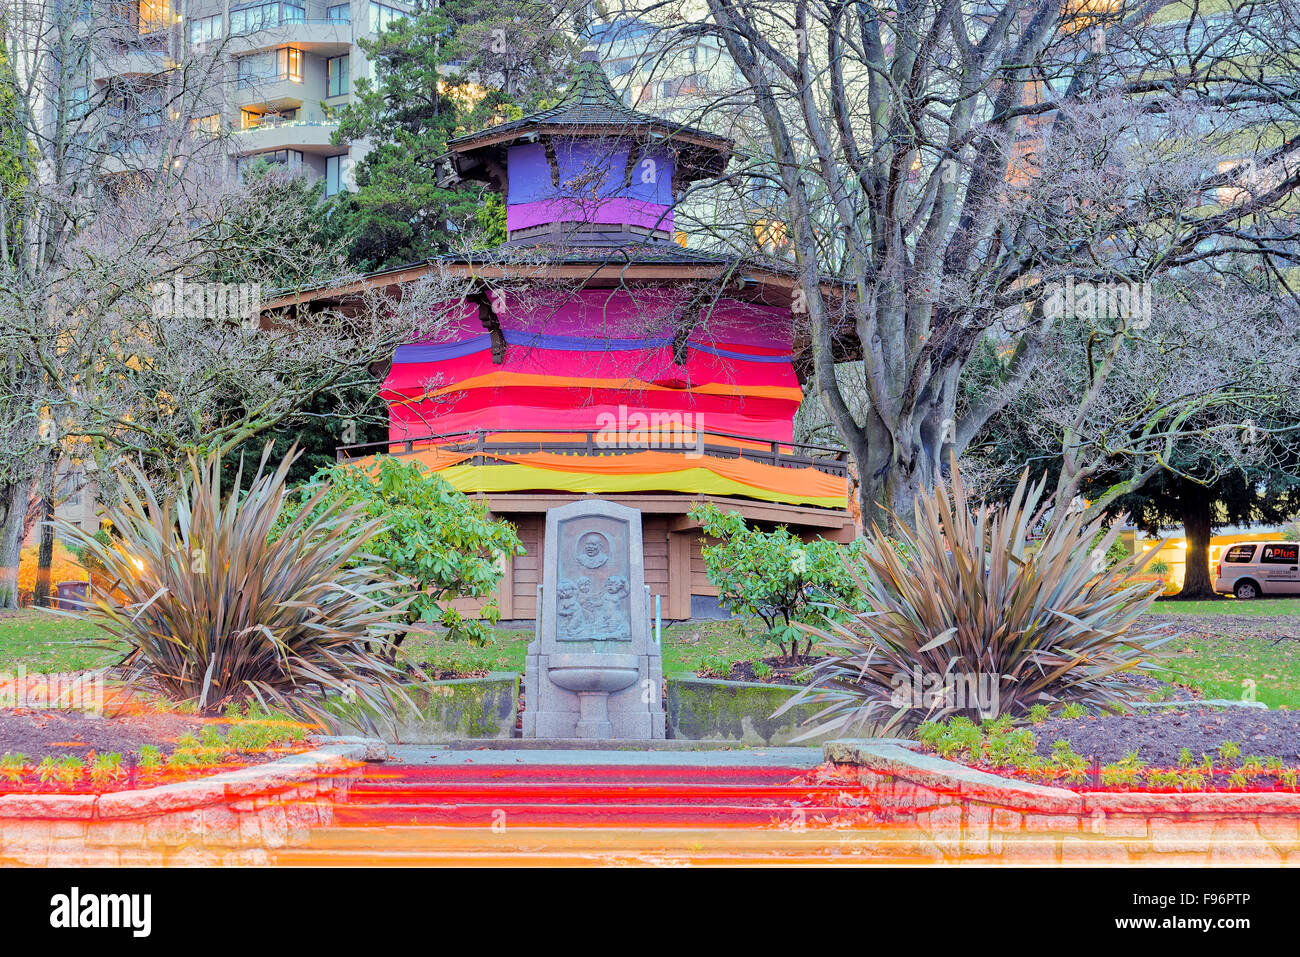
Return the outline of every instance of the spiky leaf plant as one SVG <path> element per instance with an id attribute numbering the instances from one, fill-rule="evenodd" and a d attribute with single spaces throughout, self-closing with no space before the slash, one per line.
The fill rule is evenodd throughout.
<path id="1" fill-rule="evenodd" d="M 1000 508 L 973 504 L 954 467 L 951 490 L 943 484 L 918 498 L 914 530 L 900 527 L 901 549 L 874 525 L 861 556 L 848 561 L 849 571 L 859 579 L 868 609 L 812 630 L 829 656 L 816 667 L 812 684 L 787 702 L 782 711 L 808 701 L 824 703 L 807 734 L 904 733 L 921 723 L 960 714 L 975 720 L 1025 714 L 1037 703 L 1056 709 L 1068 701 L 1096 710 L 1130 700 L 1143 692 L 1121 676 L 1147 668 L 1150 651 L 1169 638 L 1130 630 L 1158 594 L 1150 582 L 1135 579 L 1144 561 L 1137 555 L 1106 568 L 1106 553 L 1118 536 L 1118 521 L 1099 537 L 1104 521 L 1048 508 L 1041 483 L 1031 487 L 1023 476 L 1010 501 Z M 1030 534 L 1042 528 L 1042 537 L 1031 543 Z"/>
<path id="2" fill-rule="evenodd" d="M 132 647 L 124 661 L 130 682 L 146 681 L 175 701 L 193 702 L 203 713 L 216 713 L 232 702 L 248 699 L 327 724 L 340 714 L 373 728 L 375 718 L 392 714 L 396 704 L 412 705 L 400 686 L 411 679 L 381 659 L 409 599 L 396 595 L 404 583 L 362 552 L 365 542 L 382 527 L 382 520 L 362 521 L 356 509 L 338 501 L 321 509 L 305 508 L 276 534 L 277 520 L 290 499 L 285 477 L 297 453 L 291 451 L 275 469 L 268 468 L 269 446 L 246 493 L 240 491 L 242 470 L 224 490 L 219 457 L 191 458 L 173 494 L 160 501 L 147 477 L 133 466 L 123 477 L 123 502 L 106 513 L 118 538 L 109 545 L 67 524 L 61 530 L 95 555 L 115 584 L 116 594 L 98 594 L 90 607 L 75 613 Z"/>

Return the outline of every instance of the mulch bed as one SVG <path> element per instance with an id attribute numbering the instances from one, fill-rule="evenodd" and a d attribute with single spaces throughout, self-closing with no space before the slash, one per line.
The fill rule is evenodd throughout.
<path id="1" fill-rule="evenodd" d="M 198 735 L 204 723 L 197 718 L 170 713 L 144 713 L 126 716 L 95 718 L 71 711 L 38 711 L 27 709 L 0 710 L 0 755 L 8 752 L 25 754 L 33 764 L 48 755 L 57 758 L 70 754 L 82 756 L 91 751 L 100 754 L 138 752 L 143 745 L 152 745 L 165 755 L 174 750 L 174 740 L 188 732 Z"/>
<path id="2" fill-rule="evenodd" d="M 140 748 L 152 744 L 165 759 L 176 750 L 176 739 L 190 732 L 198 737 L 205 723 L 196 717 L 163 712 L 147 712 L 111 717 L 94 718 L 75 711 L 11 709 L 0 711 L 0 756 L 6 753 L 26 755 L 26 768 L 19 777 L 0 776 L 0 794 L 81 793 L 106 793 L 195 779 L 226 771 L 264 764 L 309 747 L 304 742 L 258 751 L 231 753 L 222 763 L 144 770 L 137 767 Z M 121 754 L 123 774 L 111 780 L 92 781 L 87 771 L 74 783 L 59 780 L 41 781 L 33 769 L 47 756 L 57 760 L 71 755 L 85 762 L 89 755 Z"/>
<path id="3" fill-rule="evenodd" d="M 787 685 L 806 685 L 810 683 L 809 677 L 803 674 L 812 666 L 823 660 L 825 656 L 804 654 L 797 657 L 793 662 L 787 656 L 772 656 L 761 659 L 762 664 L 771 670 L 760 676 L 755 670 L 756 661 L 741 661 L 732 663 L 730 673 L 721 676 L 715 669 L 702 668 L 696 671 L 697 676 L 719 680 Z"/>
<path id="4" fill-rule="evenodd" d="M 1067 720 L 1056 718 L 1029 727 L 1037 738 L 1039 755 L 1050 758 L 1053 741 L 1067 740 L 1079 755 L 1097 759 L 1103 764 L 1119 760 L 1135 749 L 1148 765 L 1167 768 L 1176 766 L 1180 749 L 1186 747 L 1198 761 L 1204 752 L 1218 761 L 1217 748 L 1225 741 L 1235 741 L 1240 747 L 1242 756 L 1279 757 L 1289 766 L 1300 764 L 1300 712 L 1239 707 L 1217 708 L 1168 708 L 1143 709 L 1133 714 L 1097 716 Z"/>

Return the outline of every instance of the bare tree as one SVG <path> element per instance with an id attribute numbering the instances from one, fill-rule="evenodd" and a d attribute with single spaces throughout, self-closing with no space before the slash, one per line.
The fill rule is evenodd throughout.
<path id="1" fill-rule="evenodd" d="M 1279 276 L 1296 257 L 1296 226 L 1287 213 L 1300 173 L 1291 134 L 1297 106 L 1297 4 L 1292 0 L 1241 3 L 1213 15 L 1197 3 L 1133 2 L 1081 5 L 1060 0 L 853 2 L 849 0 L 706 0 L 704 6 L 666 0 L 625 5 L 682 44 L 704 35 L 719 38 L 744 79 L 735 89 L 712 91 L 710 111 L 740 131 L 745 173 L 778 184 L 786 253 L 798 274 L 818 398 L 860 466 L 863 515 L 878 520 L 888 508 L 908 522 L 913 497 L 1001 409 L 1030 374 L 1056 320 L 1043 309 L 1061 283 L 1144 284 L 1189 265 L 1248 255 Z M 991 335 L 1007 356 L 1000 389 L 986 390 L 980 402 L 964 402 L 963 374 L 973 354 Z M 861 366 L 861 375 L 846 378 L 835 370 L 846 358 Z M 846 381 L 861 386 L 860 401 L 842 386 Z"/>
<path id="2" fill-rule="evenodd" d="M 4 31 L 14 87 L 22 180 L 0 198 L 0 350 L 4 363 L 0 404 L 0 606 L 14 604 L 17 560 L 34 479 L 45 464 L 59 459 L 97 465 L 102 476 L 125 455 L 147 469 L 165 472 L 188 450 L 227 452 L 291 419 L 323 395 L 343 398 L 357 381 L 367 381 L 414 328 L 435 330 L 445 316 L 426 308 L 414 315 L 397 291 L 382 288 L 348 297 L 336 308 L 301 315 L 293 306 L 265 314 L 262 300 L 291 293 L 247 273 L 228 283 L 233 263 L 255 263 L 300 285 L 328 280 L 345 288 L 356 278 L 342 273 L 335 248 L 319 242 L 280 243 L 286 210 L 267 209 L 274 176 L 243 183 L 232 175 L 222 140 L 196 125 L 220 95 L 219 53 L 157 59 L 159 73 L 126 81 L 96 82 L 100 58 L 137 53 L 140 29 L 79 14 L 80 4 L 52 3 L 16 4 Z M 451 300 L 460 283 L 435 271 L 427 283 L 447 282 L 437 300 Z"/>

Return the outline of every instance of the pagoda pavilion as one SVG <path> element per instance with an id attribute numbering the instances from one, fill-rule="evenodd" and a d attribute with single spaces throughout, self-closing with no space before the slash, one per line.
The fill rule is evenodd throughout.
<path id="1" fill-rule="evenodd" d="M 852 538 L 847 463 L 841 452 L 793 443 L 793 418 L 804 396 L 797 374 L 792 275 L 737 265 L 736 258 L 691 250 L 674 227 L 674 212 L 684 186 L 722 173 L 731 158 L 730 140 L 627 108 L 612 88 L 598 63 L 590 55 L 578 65 L 567 95 L 556 107 L 453 140 L 443 161 L 447 180 L 480 180 L 505 198 L 508 241 L 483 259 L 450 257 L 366 277 L 373 285 L 402 286 L 436 267 L 470 278 L 471 294 L 452 304 L 453 320 L 397 349 L 382 388 L 391 415 L 388 443 L 340 448 L 340 458 L 352 460 L 382 452 L 415 458 L 516 525 L 528 554 L 509 560 L 498 596 L 504 620 L 535 617 L 546 509 L 592 495 L 642 510 L 646 580 L 668 619 L 710 616 L 718 607 L 699 552 L 701 533 L 687 515 L 695 502 L 711 501 L 762 526 L 784 525 L 806 537 Z"/>

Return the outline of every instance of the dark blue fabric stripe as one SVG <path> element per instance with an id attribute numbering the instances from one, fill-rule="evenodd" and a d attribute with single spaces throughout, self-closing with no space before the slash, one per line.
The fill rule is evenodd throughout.
<path id="1" fill-rule="evenodd" d="M 394 363 L 407 363 L 434 362 L 461 357 L 491 348 L 491 337 L 487 333 L 468 340 L 438 345 L 430 344 L 397 346 L 394 357 Z"/>
<path id="2" fill-rule="evenodd" d="M 658 337 L 639 339 L 622 339 L 538 334 L 506 330 L 503 335 L 508 344 L 526 347 L 572 351 L 594 352 L 633 351 L 651 348 L 661 348 L 671 344 L 671 337 Z M 395 350 L 394 363 L 411 363 L 434 362 L 457 358 L 489 349 L 491 345 L 491 335 L 484 334 L 467 340 L 443 344 L 402 345 Z M 790 363 L 790 355 L 759 355 L 731 350 L 698 342 L 689 342 L 687 347 L 722 358 L 765 363 Z"/>
<path id="3" fill-rule="evenodd" d="M 503 330 L 507 344 L 571 351 L 597 352 L 606 351 L 634 351 L 649 348 L 663 347 L 672 343 L 671 337 L 661 337 L 630 339 L 541 334 L 511 330 Z"/>

